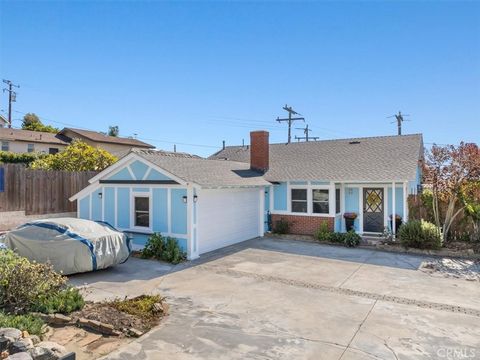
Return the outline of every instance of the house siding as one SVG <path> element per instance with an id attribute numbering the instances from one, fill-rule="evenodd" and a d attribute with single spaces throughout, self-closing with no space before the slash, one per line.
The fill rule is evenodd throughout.
<path id="1" fill-rule="evenodd" d="M 272 210 L 279 211 L 286 211 L 287 209 L 287 183 L 284 182 L 273 186 L 274 200 L 274 209 Z"/>
<path id="2" fill-rule="evenodd" d="M 184 203 L 182 198 L 187 195 L 187 189 L 171 189 L 171 203 L 172 225 L 172 233 L 179 234 L 187 234 L 187 205 Z"/>
<path id="3" fill-rule="evenodd" d="M 345 187 L 344 195 L 345 197 L 345 211 L 343 212 L 353 212 L 357 214 L 358 215 L 360 214 L 360 210 L 359 206 L 360 197 L 359 199 L 360 193 L 359 194 L 360 189 L 359 188 L 355 188 Z M 360 228 L 359 217 L 356 218 L 354 224 L 355 231 L 359 232 Z M 342 230 L 346 227 L 342 226 Z M 343 218 L 342 221 L 344 222 Z"/>

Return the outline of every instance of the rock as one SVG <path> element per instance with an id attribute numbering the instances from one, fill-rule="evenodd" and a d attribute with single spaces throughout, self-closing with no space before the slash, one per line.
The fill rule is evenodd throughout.
<path id="1" fill-rule="evenodd" d="M 6 360 L 32 360 L 32 356 L 27 352 L 19 352 L 21 353 L 17 353 L 13 354 L 6 358 Z"/>
<path id="2" fill-rule="evenodd" d="M 2 360 L 7 358 L 9 355 L 8 351 L 1 351 L 0 354 L 0 359 L 2 359 Z"/>
<path id="3" fill-rule="evenodd" d="M 58 357 L 52 350 L 46 348 L 40 347 L 35 347 L 28 352 L 31 356 L 33 360 L 55 360 L 59 359 L 59 355 Z"/>
<path id="4" fill-rule="evenodd" d="M 21 339 L 11 343 L 9 347 L 9 353 L 12 354 L 23 352 L 26 352 L 34 347 L 32 340 L 29 338 L 23 338 Z"/>
<path id="5" fill-rule="evenodd" d="M 128 335 L 136 337 L 139 337 L 143 335 L 143 332 L 139 330 L 134 328 L 130 328 L 129 330 L 128 328 Z"/>
<path id="6" fill-rule="evenodd" d="M 8 338 L 13 339 L 13 341 L 20 340 L 18 339 L 22 338 L 22 333 L 20 330 L 13 328 L 0 328 L 0 336 L 2 336 Z"/>
<path id="7" fill-rule="evenodd" d="M 24 330 L 23 332 L 22 330 L 22 336 L 23 338 L 27 338 L 30 337 L 30 333 L 29 335 L 28 331 Z"/>
<path id="8" fill-rule="evenodd" d="M 43 353 L 47 353 L 51 356 L 52 355 L 48 353 L 53 353 L 53 355 L 57 357 L 54 358 L 50 357 L 46 357 L 47 354 L 44 355 L 44 357 L 36 357 L 38 358 L 31 356 L 36 360 L 52 360 L 57 359 L 62 356 L 67 354 L 67 351 L 65 347 L 54 342 L 48 341 L 43 341 L 39 343 L 38 343 L 34 349 L 33 350 L 39 349 L 43 349 L 48 350 Z"/>
<path id="9" fill-rule="evenodd" d="M 35 345 L 41 342 L 41 339 L 36 335 L 31 335 L 30 338 L 32 341 L 34 345 Z"/>
<path id="10" fill-rule="evenodd" d="M 0 336 L 0 353 L 7 350 L 10 344 L 10 340 L 6 337 L 4 336 Z M 0 359 L 2 359 L 1 356 Z"/>
<path id="11" fill-rule="evenodd" d="M 51 316 L 49 320 L 50 323 L 55 324 L 60 324 L 58 325 L 70 323 L 72 320 L 72 318 L 64 315 L 62 314 L 56 314 L 52 316 Z"/>

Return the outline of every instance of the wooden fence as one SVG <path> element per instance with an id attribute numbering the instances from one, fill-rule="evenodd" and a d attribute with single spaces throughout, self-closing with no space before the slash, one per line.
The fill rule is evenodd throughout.
<path id="1" fill-rule="evenodd" d="M 0 185 L 0 212 L 5 211 L 25 211 L 25 215 L 70 212 L 76 211 L 76 202 L 71 202 L 67 199 L 88 185 L 88 180 L 98 173 L 94 171 L 69 172 L 65 171 L 51 171 L 27 169 L 24 165 L 18 164 L 0 164 L 0 168 L 4 168 L 0 173 L 3 178 L 3 192 Z"/>

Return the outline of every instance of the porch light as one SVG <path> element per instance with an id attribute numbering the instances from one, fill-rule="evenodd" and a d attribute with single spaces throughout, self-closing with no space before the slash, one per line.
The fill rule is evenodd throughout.
<path id="1" fill-rule="evenodd" d="M 100 192 L 99 191 L 98 196 L 101 200 L 103 195 L 102 192 Z"/>
<path id="2" fill-rule="evenodd" d="M 196 203 L 198 199 L 198 197 L 199 196 L 195 195 L 193 197 L 193 202 Z"/>
<path id="3" fill-rule="evenodd" d="M 183 203 L 185 203 L 186 205 L 187 201 L 187 196 L 183 196 L 182 199 Z"/>

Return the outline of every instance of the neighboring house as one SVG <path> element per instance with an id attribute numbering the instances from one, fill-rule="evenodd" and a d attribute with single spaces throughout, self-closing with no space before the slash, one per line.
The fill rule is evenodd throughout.
<path id="1" fill-rule="evenodd" d="M 8 127 L 8 121 L 4 116 L 0 115 L 0 128 L 3 128 Z"/>
<path id="2" fill-rule="evenodd" d="M 177 238 L 190 259 L 217 248 L 262 235 L 268 228 L 268 214 L 274 222 L 283 218 L 291 223 L 291 233 L 312 234 L 325 220 L 332 230 L 345 231 L 344 212 L 354 212 L 359 214 L 354 226 L 359 233 L 382 233 L 388 225 L 393 209 L 406 220 L 408 216 L 407 195 L 415 192 L 420 183 L 423 154 L 422 135 L 389 136 L 284 144 L 269 144 L 269 133 L 264 131 L 251 132 L 251 146 L 227 147 L 206 159 L 184 154 L 159 151 L 135 150 L 90 180 L 91 184 L 69 200 L 78 200 L 78 217 L 106 221 L 126 232 L 132 233 L 136 246 L 142 246 L 150 233 L 157 232 Z"/>
<path id="3" fill-rule="evenodd" d="M 27 130 L 8 128 L 0 128 L 0 151 L 7 151 L 17 153 L 40 152 L 50 154 L 56 153 L 64 148 L 69 144 L 67 140 L 61 136 L 57 134 L 45 132 L 40 132 Z"/>
<path id="4" fill-rule="evenodd" d="M 149 149 L 156 148 L 152 145 L 133 138 L 129 138 L 109 136 L 98 132 L 72 128 L 65 128 L 60 131 L 59 135 L 66 137 L 70 141 L 74 139 L 79 139 L 94 147 L 99 147 L 117 156 L 124 153 L 132 148 Z"/>

